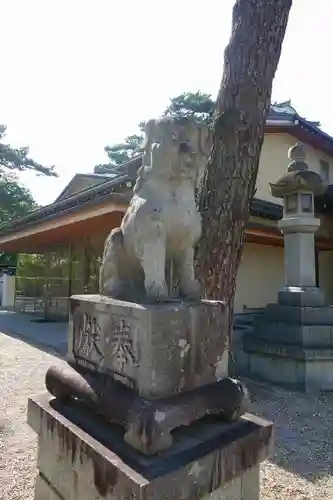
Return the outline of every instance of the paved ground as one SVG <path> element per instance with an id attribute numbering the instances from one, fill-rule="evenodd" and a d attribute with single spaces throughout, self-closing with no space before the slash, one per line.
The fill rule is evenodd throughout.
<path id="1" fill-rule="evenodd" d="M 0 310 L 0 331 L 6 334 L 7 333 L 13 337 L 21 339 L 30 344 L 52 352 L 53 351 L 59 355 L 64 356 L 67 351 L 67 332 L 68 324 L 64 322 L 41 322 L 37 317 L 33 315 L 17 313 L 12 311 Z"/>
<path id="2" fill-rule="evenodd" d="M 22 315 L 0 313 L 0 345 L 0 500 L 32 500 L 34 481 L 36 470 L 36 436 L 26 423 L 26 410 L 28 396 L 44 391 L 44 378 L 46 370 L 51 364 L 63 363 L 60 357 L 53 354 L 57 351 L 63 351 L 66 335 L 66 324 L 36 324 L 29 321 Z M 298 500 L 317 499 L 333 500 L 333 395 L 317 397 L 294 393 L 263 385 L 247 382 L 253 397 L 252 411 L 275 422 L 277 438 L 274 458 L 262 464 L 261 471 L 261 500 Z M 46 341 L 50 346 L 41 348 L 41 344 Z"/>

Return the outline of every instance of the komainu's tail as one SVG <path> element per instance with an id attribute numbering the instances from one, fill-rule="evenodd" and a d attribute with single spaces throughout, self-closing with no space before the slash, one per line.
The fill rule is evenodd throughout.
<path id="1" fill-rule="evenodd" d="M 125 251 L 123 239 L 123 234 L 120 228 L 114 228 L 111 232 L 106 240 L 104 250 L 102 263 L 100 268 L 99 279 L 99 286 L 100 294 L 112 297 L 117 297 L 123 285 L 123 276 L 121 276 L 122 262 L 125 255 Z"/>

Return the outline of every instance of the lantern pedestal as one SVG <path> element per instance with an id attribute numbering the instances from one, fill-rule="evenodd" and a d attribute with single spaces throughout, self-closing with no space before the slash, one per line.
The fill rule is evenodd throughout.
<path id="1" fill-rule="evenodd" d="M 252 330 L 244 333 L 241 342 L 241 352 L 237 357 L 240 362 L 239 368 L 241 373 L 249 377 L 277 384 L 292 389 L 304 391 L 333 391 L 333 306 L 321 307 L 298 305 L 285 305 L 280 304 L 269 304 L 261 315 L 256 318 Z M 289 300 L 293 294 L 286 294 Z M 299 294 L 298 299 L 303 300 L 303 296 Z M 298 298 L 296 293 L 294 299 Z"/>
<path id="2" fill-rule="evenodd" d="M 316 287 L 307 287 L 287 286 L 278 292 L 278 304 L 286 306 L 313 307 L 319 307 L 325 305 L 325 296 L 323 292 L 320 288 Z"/>

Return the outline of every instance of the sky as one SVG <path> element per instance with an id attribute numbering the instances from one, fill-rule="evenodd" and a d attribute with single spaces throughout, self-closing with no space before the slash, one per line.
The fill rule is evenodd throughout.
<path id="1" fill-rule="evenodd" d="M 59 175 L 57 179 L 38 176 L 30 172 L 19 175 L 39 204 L 51 203 L 76 173 L 92 172 L 94 165 L 107 161 L 103 146 L 121 141 L 126 136 L 137 132 L 137 123 L 162 113 L 171 97 L 186 91 L 202 91 L 216 96 L 221 78 L 223 66 L 223 52 L 230 36 L 233 0 L 170 0 L 163 2 L 148 0 L 0 0 L 1 16 L 0 40 L 1 44 L 0 123 L 7 125 L 7 142 L 14 146 L 27 145 L 30 149 L 30 157 L 45 165 L 54 165 Z M 333 0 L 294 0 L 278 69 L 274 82 L 272 100 L 277 101 L 291 100 L 298 113 L 311 120 L 319 120 L 323 130 L 333 135 L 333 106 L 330 98 L 332 90 L 331 68 L 333 40 L 331 25 L 333 12 Z"/>

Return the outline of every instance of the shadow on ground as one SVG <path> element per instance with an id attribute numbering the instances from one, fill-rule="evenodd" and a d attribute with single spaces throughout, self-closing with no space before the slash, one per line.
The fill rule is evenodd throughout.
<path id="1" fill-rule="evenodd" d="M 41 322 L 37 322 L 34 316 L 27 314 L 22 314 L 11 311 L 0 310 L 0 333 L 25 342 L 32 346 L 59 357 L 65 357 L 67 350 L 67 322 L 55 322 L 49 323 Z"/>
<path id="2" fill-rule="evenodd" d="M 67 343 L 64 347 L 60 346 L 53 346 L 49 344 L 40 341 L 36 339 L 30 338 L 26 335 L 14 332 L 10 332 L 1 330 L 1 324 L 0 326 L 1 333 L 5 335 L 15 339 L 20 340 L 38 349 L 42 350 L 47 353 L 62 358 L 66 356 L 67 350 Z"/>
<path id="3" fill-rule="evenodd" d="M 313 482 L 322 477 L 333 474 L 333 393 L 319 395 L 305 394 L 289 391 L 273 386 L 245 380 L 246 384 L 250 391 L 252 400 L 251 411 L 265 418 L 274 422 L 276 435 L 274 456 L 269 460 L 280 467 L 297 474 Z"/>

